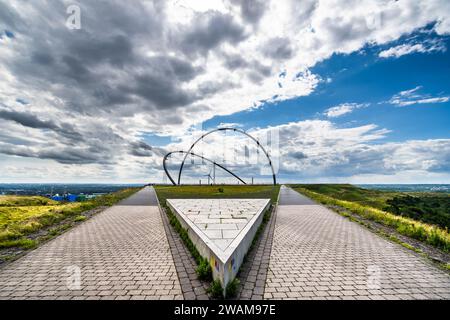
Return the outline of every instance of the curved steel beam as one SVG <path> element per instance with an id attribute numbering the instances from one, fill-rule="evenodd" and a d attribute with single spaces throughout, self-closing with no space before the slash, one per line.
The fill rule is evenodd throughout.
<path id="1" fill-rule="evenodd" d="M 225 128 L 220 128 L 212 130 L 204 134 L 194 142 L 186 153 L 185 157 L 184 157 L 180 167 L 178 178 L 178 185 L 180 185 L 181 179 L 181 175 L 184 165 L 186 159 L 188 155 L 192 150 L 197 143 L 201 140 L 208 135 L 218 131 L 232 131 L 241 133 L 245 135 L 251 139 L 255 142 L 256 142 L 257 146 L 262 149 L 268 160 L 272 171 L 273 183 L 275 186 L 276 184 L 276 177 L 272 162 L 269 156 L 269 155 L 265 149 L 260 143 L 259 141 L 252 136 L 246 132 L 240 129 L 227 127 L 223 127 Z"/>
<path id="2" fill-rule="evenodd" d="M 167 159 L 171 154 L 178 153 L 186 154 L 186 156 L 190 154 L 194 156 L 196 156 L 211 163 L 212 163 L 230 174 L 240 181 L 244 184 L 246 184 L 247 183 L 234 173 L 228 169 L 212 160 L 211 160 L 200 155 L 196 154 L 192 152 L 180 151 L 173 151 L 175 152 L 170 152 L 164 156 L 163 161 L 163 167 L 166 174 L 169 178 L 173 185 L 177 185 L 168 171 L 166 165 L 166 161 Z"/>

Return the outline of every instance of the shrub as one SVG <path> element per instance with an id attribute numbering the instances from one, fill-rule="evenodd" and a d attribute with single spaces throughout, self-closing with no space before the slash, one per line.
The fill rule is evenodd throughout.
<path id="1" fill-rule="evenodd" d="M 219 187 L 218 190 L 219 193 L 224 193 L 224 189 L 221 187 Z"/>
<path id="2" fill-rule="evenodd" d="M 79 222 L 84 221 L 87 219 L 86 216 L 82 215 L 79 215 L 75 217 L 74 220 L 75 222 Z"/>
<path id="3" fill-rule="evenodd" d="M 232 298 L 236 296 L 237 295 L 237 291 L 240 283 L 239 279 L 235 278 L 227 284 L 226 289 L 226 298 Z"/>
<path id="4" fill-rule="evenodd" d="M 12 240 L 20 238 L 22 235 L 18 232 L 15 230 L 3 230 L 5 231 L 0 231 L 0 242 L 8 240 Z"/>
<path id="5" fill-rule="evenodd" d="M 203 258 L 201 258 L 201 260 L 197 268 L 196 267 L 196 272 L 200 280 L 209 281 L 213 280 L 212 279 L 212 269 L 207 259 Z"/>
<path id="6" fill-rule="evenodd" d="M 21 247 L 19 248 L 28 249 L 34 248 L 37 244 L 38 243 L 34 240 L 24 238 L 21 239 L 4 241 L 0 242 L 0 248 Z"/>
<path id="7" fill-rule="evenodd" d="M 208 288 L 207 292 L 210 293 L 213 298 L 218 299 L 223 299 L 223 288 L 221 283 L 220 280 L 217 279 L 212 282 L 210 287 Z"/>

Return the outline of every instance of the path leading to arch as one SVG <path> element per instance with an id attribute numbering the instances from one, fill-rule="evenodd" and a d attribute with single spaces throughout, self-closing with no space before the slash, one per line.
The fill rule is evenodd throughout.
<path id="1" fill-rule="evenodd" d="M 450 276 L 433 265 L 424 258 L 401 246 L 391 242 L 373 233 L 367 229 L 315 203 L 291 189 L 283 186 L 281 190 L 267 279 L 264 294 L 265 299 L 325 299 L 450 299 Z"/>
<path id="2" fill-rule="evenodd" d="M 104 211 L 44 245 L 0 269 L 0 299 L 183 299 L 181 289 L 157 204 L 155 193 L 152 187 L 146 187 L 131 197 Z M 80 287 L 76 285 L 79 271 Z"/>

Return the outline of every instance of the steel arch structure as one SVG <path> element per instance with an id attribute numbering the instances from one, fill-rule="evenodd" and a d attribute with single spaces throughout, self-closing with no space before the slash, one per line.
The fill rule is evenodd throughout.
<path id="1" fill-rule="evenodd" d="M 180 151 L 174 151 L 166 154 L 163 159 L 163 167 L 166 174 L 168 178 L 169 178 L 173 185 L 177 185 L 176 184 L 174 180 L 170 174 L 167 168 L 166 163 L 167 160 L 172 154 L 177 153 L 185 154 L 185 157 L 190 154 L 194 156 L 198 157 L 215 165 L 227 172 L 233 176 L 244 184 L 248 184 L 247 183 L 234 173 L 225 167 L 218 163 L 212 160 L 199 155 L 192 152 Z"/>
<path id="2" fill-rule="evenodd" d="M 179 170 L 177 183 L 172 179 L 170 175 L 168 175 L 174 185 L 178 184 L 179 186 L 181 183 L 181 176 L 182 172 L 186 159 L 189 154 L 192 154 L 192 150 L 198 142 L 202 140 L 205 137 L 213 133 L 223 131 L 230 131 L 237 132 L 243 134 L 248 137 L 256 143 L 258 148 L 262 150 L 266 157 L 271 168 L 273 181 L 273 184 L 276 185 L 276 177 L 272 162 L 270 157 L 268 153 L 258 140 L 243 130 L 235 128 L 227 127 L 223 127 L 225 128 L 220 128 L 212 130 L 204 134 L 195 141 L 191 146 L 188 151 L 184 152 L 185 154 Z M 228 169 L 225 169 L 222 165 L 222 168 L 231 173 Z M 233 176 L 238 177 L 234 173 Z M 167 175 L 167 170 L 166 173 Z"/>

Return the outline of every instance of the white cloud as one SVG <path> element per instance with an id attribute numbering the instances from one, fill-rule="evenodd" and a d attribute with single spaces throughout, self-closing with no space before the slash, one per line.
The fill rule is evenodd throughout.
<path id="1" fill-rule="evenodd" d="M 329 121 L 319 120 L 306 120 L 272 127 L 255 129 L 248 132 L 263 139 L 270 132 L 279 136 L 279 143 L 276 149 L 268 148 L 270 154 L 279 160 L 279 169 L 277 173 L 280 181 L 320 181 L 324 182 L 349 181 L 363 183 L 386 181 L 399 183 L 426 182 L 425 177 L 429 177 L 433 181 L 442 182 L 443 177 L 448 176 L 450 159 L 450 139 L 410 140 L 399 142 L 383 142 L 390 130 L 379 128 L 374 124 L 347 128 L 341 128 Z M 248 146 L 251 153 L 256 153 L 253 142 L 243 136 L 234 134 L 218 134 L 209 136 L 196 146 L 194 151 L 225 165 L 230 169 L 248 181 L 253 176 L 261 181 L 270 182 L 270 176 L 260 177 L 259 168 L 267 165 L 266 159 L 261 156 L 256 164 L 241 163 L 244 146 Z M 211 169 L 197 161 L 195 166 L 189 165 L 183 175 L 182 182 L 197 182 L 201 173 L 205 174 Z M 185 137 L 183 141 L 170 146 L 171 150 L 187 149 L 200 132 L 196 132 L 190 137 Z M 221 181 L 235 182 L 225 174 L 216 172 Z M 170 163 L 178 165 L 181 159 L 174 159 Z"/>
<path id="2" fill-rule="evenodd" d="M 344 103 L 337 106 L 332 107 L 326 110 L 324 113 L 327 117 L 332 118 L 340 117 L 340 116 L 353 112 L 354 110 L 368 106 L 368 104 L 347 103 Z"/>
<path id="3" fill-rule="evenodd" d="M 417 92 L 422 89 L 422 86 L 418 86 L 413 89 L 402 91 L 392 97 L 389 101 L 390 104 L 396 105 L 401 107 L 413 105 L 418 104 L 429 104 L 444 103 L 450 101 L 450 97 L 445 96 L 441 97 L 432 97 L 429 95 L 424 95 Z"/>
<path id="4" fill-rule="evenodd" d="M 415 53 L 425 53 L 438 52 L 442 52 L 446 50 L 445 44 L 439 43 L 434 42 L 429 44 L 424 43 L 410 44 L 404 44 L 392 47 L 379 53 L 379 57 L 384 58 L 389 58 L 393 57 L 397 58 L 408 54 Z"/>
<path id="5" fill-rule="evenodd" d="M 132 6 L 122 1 L 78 1 L 81 8 L 81 30 L 68 30 L 65 26 L 67 1 L 34 3 L 13 0 L 0 3 L 0 30 L 9 30 L 15 37 L 1 39 L 0 54 L 0 99 L 2 112 L 0 140 L 4 156 L 15 161 L 26 152 L 34 159 L 24 158 L 31 167 L 34 161 L 49 161 L 57 166 L 68 165 L 80 168 L 103 167 L 114 176 L 123 179 L 135 172 L 143 173 L 139 168 L 145 162 L 146 173 L 161 172 L 161 151 L 139 143 L 144 132 L 150 132 L 168 136 L 183 136 L 187 129 L 215 116 L 226 115 L 260 106 L 267 101 L 280 101 L 311 94 L 324 79 L 310 71 L 313 66 L 337 53 L 352 53 L 369 44 L 386 44 L 438 20 L 435 30 L 439 35 L 450 32 L 450 3 L 446 0 L 414 1 L 360 0 L 300 1 L 255 1 L 251 2 L 229 1 L 135 1 Z M 422 97 L 414 103 L 442 102 L 448 97 Z M 62 170 L 58 179 L 73 175 L 75 171 Z M 356 109 L 342 106 L 334 115 Z M 30 104 L 23 106 L 16 99 L 26 100 Z M 104 175 L 98 173 L 96 179 L 103 179 Z M 345 130 L 335 134 L 346 134 Z"/>
<path id="6" fill-rule="evenodd" d="M 407 181 L 414 181 L 414 175 L 441 177 L 450 171 L 450 139 L 411 140 L 400 142 L 382 142 L 388 131 L 372 125 L 350 128 L 339 128 L 327 121 L 310 121 L 305 122 L 292 123 L 288 125 L 280 126 L 282 170 L 288 176 L 292 176 L 305 181 L 321 179 L 330 179 L 327 181 L 341 181 L 351 177 L 366 177 L 365 182 L 372 182 L 369 177 L 380 180 L 384 177 L 396 176 L 403 177 L 396 182 Z M 296 157 L 301 152 L 301 158 Z"/>

